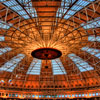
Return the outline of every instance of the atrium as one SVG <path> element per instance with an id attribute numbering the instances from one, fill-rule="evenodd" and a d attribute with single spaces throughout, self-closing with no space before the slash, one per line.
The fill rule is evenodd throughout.
<path id="1" fill-rule="evenodd" d="M 0 0 L 0 100 L 100 100 L 100 41 L 100 0 Z"/>

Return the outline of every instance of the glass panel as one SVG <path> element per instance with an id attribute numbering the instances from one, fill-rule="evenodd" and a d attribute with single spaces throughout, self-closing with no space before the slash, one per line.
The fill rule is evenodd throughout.
<path id="1" fill-rule="evenodd" d="M 0 19 L 0 28 L 4 29 L 8 29 L 13 25 L 5 22 L 6 21 L 1 21 Z"/>
<path id="2" fill-rule="evenodd" d="M 88 41 L 89 41 L 96 42 L 94 41 L 100 42 L 100 36 L 95 36 L 91 35 L 93 36 L 88 36 Z"/>
<path id="3" fill-rule="evenodd" d="M 3 71 L 5 71 L 12 72 L 17 65 L 25 56 L 24 54 L 18 54 L 18 55 L 14 57 L 9 61 L 2 66 L 1 66 L 0 70 Z"/>
<path id="4" fill-rule="evenodd" d="M 90 54 L 95 56 L 96 57 L 100 59 L 100 50 L 98 49 L 91 48 L 87 47 L 83 47 L 82 50 L 87 52 L 90 53 Z"/>
<path id="5" fill-rule="evenodd" d="M 6 48 L 0 48 L 0 55 L 1 55 L 7 52 L 13 50 L 9 47 L 4 47 Z"/>
<path id="6" fill-rule="evenodd" d="M 69 19 L 71 17 L 80 10 L 84 8 L 86 6 L 92 2 L 96 0 L 78 0 L 70 9 L 64 17 L 65 19 Z M 69 9 L 71 1 L 73 3 L 76 1 L 74 0 L 68 0 L 70 1 L 66 0 L 62 0 L 61 4 L 61 8 L 59 8 L 57 12 L 56 17 L 62 17 L 63 14 L 65 14 L 65 12 Z M 62 8 L 63 7 L 65 8 Z"/>
<path id="7" fill-rule="evenodd" d="M 70 10 L 69 10 L 64 18 L 67 19 L 71 17 L 75 14 L 76 13 L 80 10 L 82 9 L 89 4 L 94 1 L 96 0 L 79 0 L 75 3 L 77 4 L 74 4 Z M 66 17 L 69 16 L 70 16 L 70 17 Z M 74 0 L 74 2 L 75 2 L 75 1 Z"/>
<path id="8" fill-rule="evenodd" d="M 93 70 L 95 68 L 92 67 L 86 62 L 79 57 L 74 54 L 69 54 L 68 56 L 75 64 L 79 69 L 81 72 L 90 71 L 88 70 Z"/>
<path id="9" fill-rule="evenodd" d="M 61 59 L 54 59 L 56 60 L 52 60 L 52 64 L 53 72 L 54 75 L 59 75 L 66 74 L 66 72 L 63 65 L 62 64 L 60 60 Z"/>
<path id="10" fill-rule="evenodd" d="M 66 74 L 66 72 L 60 60 L 61 59 L 54 59 L 56 60 L 52 60 L 53 73 L 55 75 L 59 75 Z"/>
<path id="11" fill-rule="evenodd" d="M 29 68 L 27 72 L 27 74 L 38 75 L 40 75 L 41 64 L 41 60 L 35 59 L 33 59 L 32 63 L 31 63 Z"/>
<path id="12" fill-rule="evenodd" d="M 86 23 L 81 24 L 81 26 L 85 29 L 96 28 L 100 27 L 100 17 L 98 17 L 93 20 L 89 21 Z"/>
<path id="13" fill-rule="evenodd" d="M 5 37 L 4 36 L 0 36 L 0 41 L 5 41 Z"/>
<path id="14" fill-rule="evenodd" d="M 25 8 L 25 10 L 15 0 L 9 0 L 9 1 L 3 2 L 4 0 L 0 1 L 1 2 L 3 3 L 11 9 L 20 15 L 20 16 L 24 17 L 25 19 L 29 19 L 30 17 L 27 14 L 26 12 L 27 11 L 31 17 L 32 16 L 32 17 L 37 17 L 37 14 L 35 8 L 32 7 L 32 3 L 31 0 L 24 0 L 24 3 L 23 3 L 23 0 L 18 0 L 19 3 L 21 3 L 22 5 L 25 4 L 26 7 L 24 7 Z M 29 3 L 28 3 L 29 2 Z M 25 10 L 26 10 L 26 11 Z"/>

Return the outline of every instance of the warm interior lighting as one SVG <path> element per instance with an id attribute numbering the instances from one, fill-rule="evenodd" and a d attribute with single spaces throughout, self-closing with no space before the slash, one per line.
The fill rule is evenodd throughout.
<path id="1" fill-rule="evenodd" d="M 0 99 L 23 99 L 27 100 L 32 99 L 46 100 L 53 99 L 58 100 L 73 99 L 80 100 L 84 99 L 89 100 L 96 98 L 99 99 L 100 97 L 100 38 L 100 0 L 0 0 Z"/>

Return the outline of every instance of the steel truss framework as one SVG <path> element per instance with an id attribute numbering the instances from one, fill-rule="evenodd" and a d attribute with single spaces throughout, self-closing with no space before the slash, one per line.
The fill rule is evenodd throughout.
<path id="1" fill-rule="evenodd" d="M 24 54 L 25 56 L 17 65 L 13 71 L 11 72 L 4 71 L 0 71 L 0 80 L 4 80 L 4 82 L 0 81 L 1 87 L 2 88 L 15 89 L 16 87 L 20 90 L 21 89 L 26 90 L 28 89 L 36 91 L 40 93 L 51 95 L 65 93 L 67 89 L 69 91 L 75 89 L 79 90 L 82 89 L 84 90 L 90 88 L 94 89 L 97 85 L 99 88 L 100 84 L 100 59 L 93 55 L 87 52 L 82 50 L 82 47 L 87 47 L 96 49 L 100 50 L 100 42 L 96 41 L 89 41 L 88 38 L 89 36 L 93 36 L 95 37 L 100 36 L 100 27 L 85 29 L 84 28 L 88 23 L 90 20 L 92 24 L 92 22 L 95 18 L 99 18 L 100 16 L 100 0 L 95 0 L 91 2 L 90 1 L 92 0 L 81 0 L 83 1 L 87 1 L 90 3 L 84 7 L 81 5 L 76 4 L 80 1 L 78 0 L 62 0 L 62 2 L 59 0 L 58 4 L 53 4 L 49 2 L 53 0 L 22 0 L 23 2 L 19 0 L 14 0 L 17 4 L 10 7 L 7 7 L 6 2 L 11 1 L 9 0 L 0 0 L 0 24 L 4 25 L 5 29 L 0 27 L 0 36 L 4 36 L 5 40 L 4 41 L 0 41 L 0 48 L 10 47 L 12 50 L 7 52 L 0 55 L 0 65 L 1 67 L 12 58 L 19 54 Z M 46 63 L 45 61 L 42 61 L 40 75 L 33 75 L 27 74 L 28 69 L 31 63 L 31 62 L 35 59 L 31 57 L 30 53 L 34 50 L 43 47 L 49 47 L 56 48 L 61 51 L 63 55 L 60 59 L 63 65 L 66 72 L 66 74 L 58 75 L 53 75 L 53 73 L 51 61 L 48 61 L 48 70 L 44 67 Z M 94 68 L 94 70 L 87 71 L 85 72 L 81 72 L 74 62 L 68 57 L 68 54 L 70 54 L 73 53 L 77 55 Z M 79 5 L 78 6 L 83 8 L 78 11 L 72 10 L 73 5 Z M 29 18 L 27 19 L 18 13 L 20 11 L 24 11 Z M 23 8 L 22 9 L 17 11 L 12 9 L 11 7 L 14 7 L 18 5 Z M 36 9 L 36 13 L 34 10 L 34 16 L 32 16 L 33 13 L 28 12 L 28 8 L 32 8 Z M 75 12 L 72 16 L 68 13 L 69 11 L 75 11 Z M 48 9 L 57 9 L 53 11 L 45 10 L 44 10 L 45 8 Z M 41 2 L 45 2 L 42 6 Z M 68 18 L 64 17 L 66 16 L 71 16 Z M 58 1 L 54 0 L 54 3 Z M 31 2 L 34 5 L 30 5 Z M 11 80 L 10 84 L 9 80 Z M 96 24 L 100 25 L 99 23 Z M 45 88 L 45 91 L 41 91 L 44 90 Z M 43 10 L 38 10 L 41 9 Z M 63 69 L 62 72 L 63 74 Z"/>

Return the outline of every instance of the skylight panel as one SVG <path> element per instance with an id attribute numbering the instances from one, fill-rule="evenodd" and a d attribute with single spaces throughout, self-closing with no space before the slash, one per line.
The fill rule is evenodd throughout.
<path id="1" fill-rule="evenodd" d="M 21 16 L 26 15 L 26 12 L 22 10 L 20 11 L 19 12 L 19 13 Z M 27 16 L 28 16 L 28 15 L 27 14 Z"/>
<path id="2" fill-rule="evenodd" d="M 0 42 L 3 41 L 5 41 L 5 37 L 4 36 L 0 36 Z"/>
<path id="3" fill-rule="evenodd" d="M 5 0 L 0 0 L 0 2 L 3 2 L 7 0 Z"/>
<path id="4" fill-rule="evenodd" d="M 96 42 L 94 41 L 100 42 L 100 36 L 95 36 L 91 35 L 93 36 L 88 36 L 88 41 L 89 41 Z"/>
<path id="5" fill-rule="evenodd" d="M 60 60 L 61 59 L 54 59 L 56 60 L 52 60 L 52 65 L 53 71 L 53 75 L 61 75 L 66 74 L 66 72 Z"/>
<path id="6" fill-rule="evenodd" d="M 90 53 L 90 54 L 95 56 L 96 57 L 100 59 L 100 50 L 98 49 L 91 48 L 87 47 L 83 47 L 82 50 L 87 52 Z"/>
<path id="7" fill-rule="evenodd" d="M 37 17 L 37 14 L 35 8 L 34 9 L 31 0 L 27 0 L 25 1 L 26 2 L 26 5 L 27 7 L 25 7 L 26 10 L 32 17 Z M 30 1 L 30 2 L 29 1 Z M 29 3 L 28 3 L 29 2 Z M 29 7 L 30 6 L 30 7 Z"/>
<path id="8" fill-rule="evenodd" d="M 2 66 L 0 67 L 0 71 L 3 71 L 12 72 L 14 69 L 18 64 L 25 56 L 24 54 L 18 54 L 18 55 L 14 57 L 9 61 Z"/>
<path id="9" fill-rule="evenodd" d="M 90 2 L 96 1 L 94 0 L 86 0 Z"/>
<path id="10" fill-rule="evenodd" d="M 31 63 L 29 68 L 27 72 L 27 74 L 36 75 L 40 75 L 41 65 L 41 60 L 35 59 L 33 59 L 32 63 Z"/>
<path id="11" fill-rule="evenodd" d="M 0 19 L 0 28 L 5 29 L 9 29 L 12 25 L 13 24 L 9 24 L 4 21 L 1 21 Z"/>
<path id="12" fill-rule="evenodd" d="M 69 19 L 71 17 L 80 10 L 82 9 L 89 4 L 94 1 L 96 0 L 79 0 L 75 3 L 77 4 L 74 4 L 64 17 L 65 19 Z M 75 0 L 72 1 L 75 2 Z"/>
<path id="13" fill-rule="evenodd" d="M 93 20 L 89 21 L 86 23 L 82 23 L 81 26 L 85 29 L 97 28 L 100 27 L 100 17 L 98 17 Z"/>
<path id="14" fill-rule="evenodd" d="M 9 47 L 4 47 L 6 48 L 0 48 L 0 55 L 1 55 L 7 52 L 13 50 Z"/>
<path id="15" fill-rule="evenodd" d="M 81 6 L 75 5 L 71 8 L 71 10 L 74 10 L 74 13 L 76 13 L 76 11 L 78 11 L 83 8 Z M 69 11 L 71 11 L 69 10 Z M 77 10 L 75 11 L 75 10 Z"/>
<path id="16" fill-rule="evenodd" d="M 17 6 L 12 6 L 11 9 L 15 11 L 22 10 L 23 8 L 19 5 L 15 5 Z M 19 12 L 18 11 L 18 13 L 19 13 Z"/>
<path id="17" fill-rule="evenodd" d="M 75 12 L 70 10 L 68 13 L 70 15 L 76 14 L 75 13 Z"/>
<path id="18" fill-rule="evenodd" d="M 65 10 L 62 8 L 58 8 L 58 10 L 56 14 L 56 17 L 61 17 L 63 12 L 64 14 L 66 12 L 66 8 Z"/>
<path id="19" fill-rule="evenodd" d="M 62 3 L 66 3 L 64 2 L 69 3 L 74 3 L 76 1 L 74 0 L 62 0 Z"/>
<path id="20" fill-rule="evenodd" d="M 63 18 L 67 19 L 71 17 L 70 15 L 65 15 L 65 17 Z"/>
<path id="21" fill-rule="evenodd" d="M 68 12 L 66 15 L 70 14 L 71 16 L 70 17 L 66 17 L 66 16 L 63 18 L 67 19 L 71 17 L 73 15 L 84 7 L 88 5 L 89 3 L 89 2 L 82 0 L 78 0 L 80 1 L 76 1 L 78 2 L 74 5 L 72 7 Z"/>
<path id="22" fill-rule="evenodd" d="M 14 11 L 18 13 L 18 14 L 22 16 L 23 14 L 22 15 L 20 11 L 19 13 L 19 10 L 23 10 L 26 15 L 27 15 L 27 14 L 19 4 L 18 6 L 18 4 L 15 0 L 12 0 L 4 2 L 4 4 Z M 28 19 L 29 17 L 30 16 L 27 17 Z M 26 17 L 24 18 L 26 19 Z M 24 17 L 25 16 L 23 16 L 23 17 Z"/>
<path id="23" fill-rule="evenodd" d="M 88 0 L 87 1 L 83 0 L 79 0 L 77 3 L 77 5 L 79 5 L 80 7 L 80 5 L 84 7 L 88 5 L 89 4 Z"/>
<path id="24" fill-rule="evenodd" d="M 30 15 L 30 16 L 35 17 L 37 17 L 37 14 L 35 8 L 32 8 L 32 2 L 30 0 L 30 3 L 27 4 L 27 2 L 29 2 L 29 0 L 27 0 L 25 1 L 26 5 L 24 5 L 28 7 L 23 7 L 27 10 L 26 11 L 18 4 L 15 0 L 10 0 L 5 2 L 4 3 L 4 4 L 14 11 L 16 12 L 24 18 L 27 19 L 31 18 L 27 15 L 27 13 L 25 12 L 27 11 Z M 22 1 L 22 0 L 19 0 L 19 1 L 23 6 Z M 2 0 L 1 2 L 3 2 Z M 29 8 L 29 6 L 30 6 L 30 7 Z M 33 14 L 34 14 L 34 15 L 33 16 Z"/>
<path id="25" fill-rule="evenodd" d="M 95 69 L 88 64 L 88 63 L 83 60 L 81 60 L 83 59 L 79 57 L 74 54 L 69 54 L 68 56 L 75 64 L 79 69 L 81 72 L 89 71 Z"/>
<path id="26" fill-rule="evenodd" d="M 21 16 L 25 18 L 25 19 L 29 19 L 29 17 L 30 16 L 26 15 Z"/>

